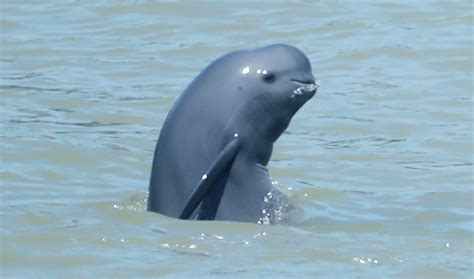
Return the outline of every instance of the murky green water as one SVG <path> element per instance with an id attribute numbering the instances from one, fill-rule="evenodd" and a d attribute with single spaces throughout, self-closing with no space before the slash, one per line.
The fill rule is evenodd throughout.
<path id="1" fill-rule="evenodd" d="M 473 7 L 471 1 L 323 1 L 315 3 L 215 4 L 208 3 L 166 4 L 130 1 L 1 1 L 0 101 L 1 105 L 1 275 L 19 277 L 143 277 L 147 276 L 257 278 L 263 277 L 354 278 L 473 278 L 473 203 Z M 185 222 L 146 212 L 146 195 L 153 150 L 162 122 L 175 99 L 199 71 L 215 58 L 230 50 L 258 47 L 277 42 L 293 44 L 305 51 L 321 84 L 318 94 L 297 114 L 288 130 L 276 144 L 270 167 L 271 175 L 297 206 L 294 225 L 278 226 L 217 222 Z"/>

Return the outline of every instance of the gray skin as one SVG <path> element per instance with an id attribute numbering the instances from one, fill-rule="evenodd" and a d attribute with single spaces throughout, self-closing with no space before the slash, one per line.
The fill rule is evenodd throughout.
<path id="1" fill-rule="evenodd" d="M 278 44 L 252 50 L 231 52 L 215 60 L 196 77 L 178 99 L 169 113 L 162 127 L 155 151 L 149 189 L 148 210 L 183 219 L 224 220 L 247 222 L 259 222 L 262 216 L 262 211 L 269 206 L 264 200 L 268 193 L 279 193 L 273 186 L 266 166 L 270 159 L 274 143 L 288 126 L 292 117 L 315 93 L 317 88 L 308 58 L 298 49 L 290 45 Z M 313 85 L 308 90 L 301 90 L 297 88 Z"/>

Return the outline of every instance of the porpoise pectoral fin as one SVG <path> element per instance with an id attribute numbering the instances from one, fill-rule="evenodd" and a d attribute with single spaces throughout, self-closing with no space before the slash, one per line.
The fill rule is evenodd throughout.
<path id="1" fill-rule="evenodd" d="M 197 219 L 203 219 L 210 220 L 214 219 L 218 206 L 220 202 L 231 166 L 240 148 L 240 138 L 235 134 L 231 141 L 226 145 L 205 174 L 203 174 L 202 178 L 193 191 L 185 205 L 179 219 L 190 219 L 193 213 L 202 201 L 200 210 L 195 217 Z"/>

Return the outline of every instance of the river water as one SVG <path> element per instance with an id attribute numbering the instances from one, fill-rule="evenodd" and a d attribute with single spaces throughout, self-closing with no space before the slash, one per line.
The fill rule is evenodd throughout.
<path id="1" fill-rule="evenodd" d="M 64 278 L 168 276 L 172 278 L 201 277 L 249 278 L 472 278 L 474 237 L 473 204 L 473 8 L 471 1 L 318 1 L 314 3 L 212 3 L 162 4 L 151 1 L 5 1 L 1 1 L 1 55 L 0 59 L 1 125 L 1 275 L 7 277 Z M 279 189 L 288 194 L 295 207 L 293 224 L 270 226 L 224 222 L 197 222 L 176 220 L 145 211 L 147 190 L 154 146 L 161 126 L 172 104 L 190 81 L 212 60 L 228 51 L 260 47 L 273 43 L 289 43 L 302 49 L 312 61 L 314 74 L 322 83 L 317 95 L 297 113 L 288 129 L 276 143 L 269 169 Z"/>

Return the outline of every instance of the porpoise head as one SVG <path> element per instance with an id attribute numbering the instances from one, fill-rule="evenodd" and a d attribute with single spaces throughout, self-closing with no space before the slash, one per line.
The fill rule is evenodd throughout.
<path id="1" fill-rule="evenodd" d="M 261 48 L 252 51 L 252 62 L 247 65 L 243 64 L 241 74 L 260 81 L 261 87 L 266 93 L 272 94 L 277 98 L 281 98 L 282 105 L 290 107 L 297 110 L 316 93 L 319 83 L 313 76 L 310 62 L 304 53 L 298 49 L 292 46 L 283 44 L 277 44 Z"/>
<path id="2" fill-rule="evenodd" d="M 319 86 L 319 82 L 313 76 L 310 62 L 304 53 L 298 49 L 292 46 L 283 44 L 277 44 L 249 51 L 242 61 L 239 70 L 240 77 L 244 86 L 252 90 L 247 90 L 252 109 L 258 115 L 261 134 L 273 143 L 280 136 L 287 127 L 294 114 L 310 99 L 314 96 Z"/>

